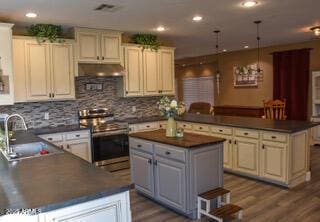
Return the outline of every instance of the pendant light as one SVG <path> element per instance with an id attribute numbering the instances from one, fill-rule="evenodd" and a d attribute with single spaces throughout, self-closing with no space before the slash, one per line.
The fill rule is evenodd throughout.
<path id="1" fill-rule="evenodd" d="M 257 35 L 256 40 L 257 38 L 257 49 L 258 53 L 257 68 L 257 73 L 256 73 L 258 77 L 263 72 L 260 66 L 260 43 L 261 39 L 260 34 L 260 24 L 263 22 L 259 20 L 256 21 L 253 22 L 256 24 Z"/>
<path id="2" fill-rule="evenodd" d="M 216 35 L 216 52 L 217 68 L 216 75 L 217 91 L 218 96 L 220 93 L 220 74 L 219 59 L 219 35 L 221 31 L 219 30 L 215 30 L 214 32 Z"/>

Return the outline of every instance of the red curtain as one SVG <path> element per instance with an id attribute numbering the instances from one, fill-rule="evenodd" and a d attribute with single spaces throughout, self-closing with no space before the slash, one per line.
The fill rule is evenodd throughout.
<path id="1" fill-rule="evenodd" d="M 274 73 L 273 88 L 273 95 L 274 99 L 286 99 L 287 102 L 286 107 L 286 111 L 288 119 L 295 120 L 307 120 L 308 98 L 309 77 L 310 69 L 310 49 L 301 49 L 297 50 L 294 50 L 278 52 L 273 52 L 273 69 Z"/>

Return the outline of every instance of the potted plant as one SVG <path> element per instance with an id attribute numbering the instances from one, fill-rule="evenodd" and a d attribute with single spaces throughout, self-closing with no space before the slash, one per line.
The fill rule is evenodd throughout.
<path id="1" fill-rule="evenodd" d="M 166 136 L 169 137 L 176 137 L 176 132 L 177 126 L 176 122 L 174 118 L 178 116 L 183 114 L 185 110 L 185 107 L 183 103 L 181 102 L 179 103 L 175 100 L 174 99 L 172 100 L 168 97 L 162 97 L 158 103 L 160 114 L 160 115 L 165 117 L 168 118 L 166 129 Z"/>
<path id="2" fill-rule="evenodd" d="M 37 39 L 39 43 L 44 42 L 47 40 L 48 40 L 52 43 L 53 42 L 63 42 L 62 38 L 61 40 L 63 33 L 62 28 L 60 25 L 46 24 L 34 24 L 36 25 L 32 25 L 28 28 L 28 32 L 31 36 L 35 36 Z"/>
<path id="3" fill-rule="evenodd" d="M 132 36 L 132 39 L 134 43 L 141 45 L 142 49 L 149 49 L 157 51 L 159 49 L 160 45 L 160 44 L 157 39 L 157 37 L 156 35 L 148 34 L 136 34 Z"/>

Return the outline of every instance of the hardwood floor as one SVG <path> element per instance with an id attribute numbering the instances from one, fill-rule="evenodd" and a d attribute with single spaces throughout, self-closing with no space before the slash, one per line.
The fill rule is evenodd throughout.
<path id="1" fill-rule="evenodd" d="M 231 190 L 231 202 L 244 208 L 244 217 L 242 221 L 259 222 L 320 222 L 320 147 L 311 147 L 311 167 L 312 177 L 311 182 L 303 184 L 290 190 L 284 188 L 253 180 L 229 174 L 224 175 L 225 188 Z M 182 222 L 193 221 L 169 210 L 138 194 L 133 190 L 131 193 L 131 205 L 133 220 L 135 222 L 160 222 L 164 221 L 173 222 Z M 124 170 L 113 173 L 125 180 L 130 180 L 130 170 Z M 235 219 L 230 219 L 230 221 L 238 221 Z M 207 221 L 205 218 L 201 221 Z"/>

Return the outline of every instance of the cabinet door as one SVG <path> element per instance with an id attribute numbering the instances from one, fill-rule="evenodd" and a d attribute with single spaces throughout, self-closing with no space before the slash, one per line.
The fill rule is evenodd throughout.
<path id="1" fill-rule="evenodd" d="M 159 85 L 158 79 L 159 73 L 159 60 L 158 53 L 155 51 L 148 50 L 144 50 L 143 55 L 144 75 L 144 95 L 157 95 L 160 93 L 158 85 Z"/>
<path id="2" fill-rule="evenodd" d="M 280 181 L 285 182 L 287 177 L 287 166 L 286 162 L 287 158 L 287 145 L 283 143 L 269 142 L 263 141 L 262 143 L 261 158 L 261 173 L 263 177 Z"/>
<path id="3" fill-rule="evenodd" d="M 27 101 L 37 101 L 46 100 L 50 99 L 48 94 L 51 92 L 50 77 L 50 72 L 49 45 L 45 43 L 40 44 L 36 40 L 32 41 L 25 41 L 26 65 L 26 79 Z"/>
<path id="4" fill-rule="evenodd" d="M 259 141 L 254 139 L 242 138 L 236 137 L 235 139 L 235 143 L 233 149 L 234 153 L 233 158 L 233 169 L 237 171 L 246 173 L 254 175 L 258 175 L 259 171 Z"/>
<path id="5" fill-rule="evenodd" d="M 222 138 L 226 139 L 223 146 L 224 150 L 223 152 L 224 156 L 224 168 L 228 169 L 232 169 L 233 163 L 232 165 L 233 159 L 233 141 L 231 136 L 228 136 L 220 134 L 212 134 L 212 136 L 220 138 Z"/>
<path id="6" fill-rule="evenodd" d="M 132 182 L 135 184 L 135 188 L 140 191 L 152 197 L 154 196 L 154 185 L 153 164 L 153 156 L 150 154 L 148 154 L 137 151 L 131 149 L 130 155 L 131 173 Z"/>
<path id="7" fill-rule="evenodd" d="M 77 35 L 77 47 L 78 61 L 81 62 L 92 62 L 96 63 L 100 61 L 101 48 L 100 45 L 100 34 L 97 32 L 78 32 Z"/>
<path id="8" fill-rule="evenodd" d="M 141 48 L 137 47 L 125 47 L 125 62 L 126 76 L 125 80 L 126 92 L 125 91 L 126 96 L 142 96 L 143 94 L 143 73 L 142 56 L 142 52 Z"/>
<path id="9" fill-rule="evenodd" d="M 74 66 L 73 57 L 73 48 L 72 44 L 51 44 L 51 70 L 52 92 L 54 96 L 54 99 L 75 99 L 74 84 L 74 73 L 73 64 Z"/>
<path id="10" fill-rule="evenodd" d="M 172 50 L 165 50 L 164 49 L 157 51 L 159 52 L 159 56 L 160 70 L 159 77 L 160 89 L 162 94 L 174 94 L 174 68 L 174 51 Z"/>
<path id="11" fill-rule="evenodd" d="M 186 168 L 185 164 L 163 158 L 157 156 L 155 166 L 155 197 L 160 201 L 182 211 L 186 211 Z"/>
<path id="12" fill-rule="evenodd" d="M 77 140 L 73 141 L 69 141 L 66 146 L 66 150 L 79 157 L 89 162 L 91 162 L 91 145 L 89 141 L 87 140 Z"/>
<path id="13" fill-rule="evenodd" d="M 117 34 L 110 34 L 104 33 L 102 34 L 101 35 L 101 51 L 102 53 L 101 58 L 101 62 L 104 63 L 121 63 L 120 55 L 121 39 L 121 35 Z"/>

